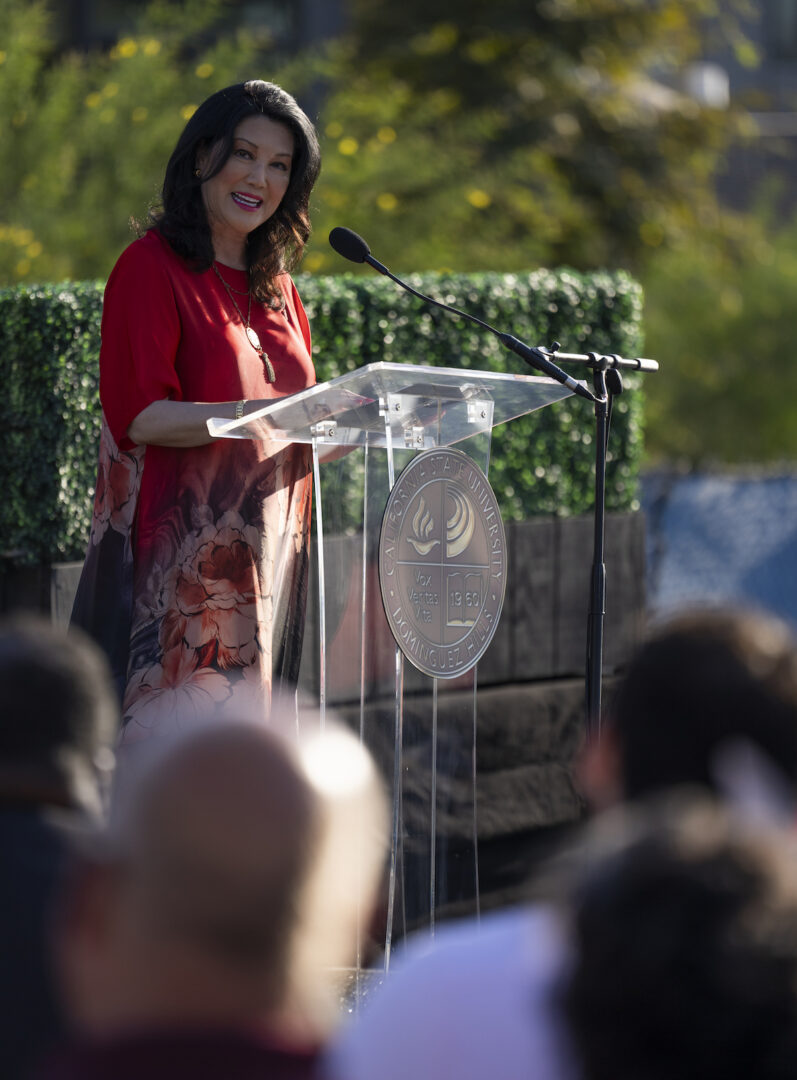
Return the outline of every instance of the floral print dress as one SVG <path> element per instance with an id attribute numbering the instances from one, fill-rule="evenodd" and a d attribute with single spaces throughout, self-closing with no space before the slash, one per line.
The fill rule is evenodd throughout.
<path id="1" fill-rule="evenodd" d="M 123 706 L 122 743 L 188 726 L 216 708 L 267 711 L 274 684 L 294 685 L 300 660 L 306 595 L 312 482 L 309 448 L 300 445 L 224 439 L 189 449 L 133 444 L 126 434 L 131 421 L 152 401 L 167 399 L 204 402 L 273 398 L 300 391 L 315 381 L 307 319 L 290 276 L 280 279 L 286 307 L 279 313 L 253 302 L 250 320 L 274 366 L 277 380 L 268 384 L 261 359 L 249 343 L 241 319 L 215 271 L 194 272 L 154 230 L 127 247 L 114 268 L 105 291 L 100 362 L 100 390 L 103 418 L 91 535 L 72 618 L 102 645 L 111 661 Z M 225 282 L 238 293 L 242 311 L 248 285 L 246 272 L 216 264 Z"/>

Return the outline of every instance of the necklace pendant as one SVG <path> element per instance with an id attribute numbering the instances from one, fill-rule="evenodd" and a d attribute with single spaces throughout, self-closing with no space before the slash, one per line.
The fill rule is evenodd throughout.
<path id="1" fill-rule="evenodd" d="M 276 377 L 273 365 L 267 353 L 262 348 L 258 351 L 265 370 L 267 383 L 275 383 Z"/>
<path id="2" fill-rule="evenodd" d="M 250 326 L 246 324 L 245 331 L 248 339 L 252 347 L 258 354 L 264 366 L 267 382 L 271 383 L 275 382 L 276 377 L 273 365 L 266 351 L 262 346 L 257 332 Z"/>

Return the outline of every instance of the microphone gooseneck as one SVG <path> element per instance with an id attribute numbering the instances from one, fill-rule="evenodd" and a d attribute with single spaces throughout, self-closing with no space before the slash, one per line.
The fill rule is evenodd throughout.
<path id="1" fill-rule="evenodd" d="M 569 388 L 572 392 L 592 402 L 596 401 L 595 395 L 583 384 L 576 380 L 546 357 L 541 351 L 526 345 L 513 336 L 503 333 L 477 317 L 419 292 L 395 275 L 371 255 L 367 242 L 356 233 L 345 227 L 338 226 L 332 229 L 329 235 L 329 242 L 333 249 L 344 258 L 357 263 L 367 263 L 411 294 L 426 302 L 466 319 L 495 335 L 504 346 L 523 358 L 528 364 Z"/>

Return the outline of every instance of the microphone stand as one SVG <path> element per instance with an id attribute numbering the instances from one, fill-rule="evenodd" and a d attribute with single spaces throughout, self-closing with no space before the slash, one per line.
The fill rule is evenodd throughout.
<path id="1" fill-rule="evenodd" d="M 586 671 L 585 693 L 587 736 L 590 740 L 599 738 L 601 720 L 603 646 L 606 603 L 605 535 L 605 486 L 611 400 L 606 376 L 607 364 L 605 356 L 593 361 L 593 386 L 595 397 L 595 457 L 593 553 L 587 627 Z M 618 372 L 618 378 L 622 392 L 622 382 Z"/>
<path id="2" fill-rule="evenodd" d="M 604 626 L 606 606 L 605 531 L 605 509 L 606 475 L 609 430 L 614 397 L 623 392 L 621 368 L 650 372 L 658 370 L 658 362 L 644 358 L 627 359 L 615 354 L 567 354 L 559 352 L 561 345 L 555 341 L 551 348 L 528 346 L 511 335 L 498 333 L 499 340 L 527 361 L 529 365 L 557 379 L 576 393 L 593 402 L 595 414 L 595 461 L 593 550 L 588 613 L 585 688 L 586 728 L 589 740 L 600 738 L 602 706 L 602 679 Z M 553 361 L 580 363 L 592 368 L 593 392 L 566 375 Z"/>
<path id="3" fill-rule="evenodd" d="M 621 368 L 650 372 L 658 370 L 658 362 L 647 359 L 624 359 L 616 354 L 604 355 L 593 352 L 588 354 L 561 354 L 559 342 L 555 342 L 551 348 L 539 350 L 561 362 L 581 363 L 591 368 L 595 417 L 595 462 L 593 548 L 587 628 L 585 695 L 587 736 L 592 740 L 600 737 L 602 703 L 602 681 L 604 626 L 606 607 L 605 518 L 606 471 L 609 429 L 614 398 L 623 392 Z"/>

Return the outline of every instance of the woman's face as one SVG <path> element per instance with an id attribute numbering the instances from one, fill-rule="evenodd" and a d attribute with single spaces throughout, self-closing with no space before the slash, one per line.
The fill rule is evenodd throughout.
<path id="1" fill-rule="evenodd" d="M 236 127 L 231 153 L 220 171 L 202 184 L 202 195 L 216 251 L 231 244 L 245 243 L 247 235 L 270 218 L 280 205 L 289 184 L 294 148 L 294 137 L 289 128 L 266 117 L 257 115 L 248 117 Z M 212 150 L 198 156 L 197 167 L 204 173 L 211 159 Z"/>

